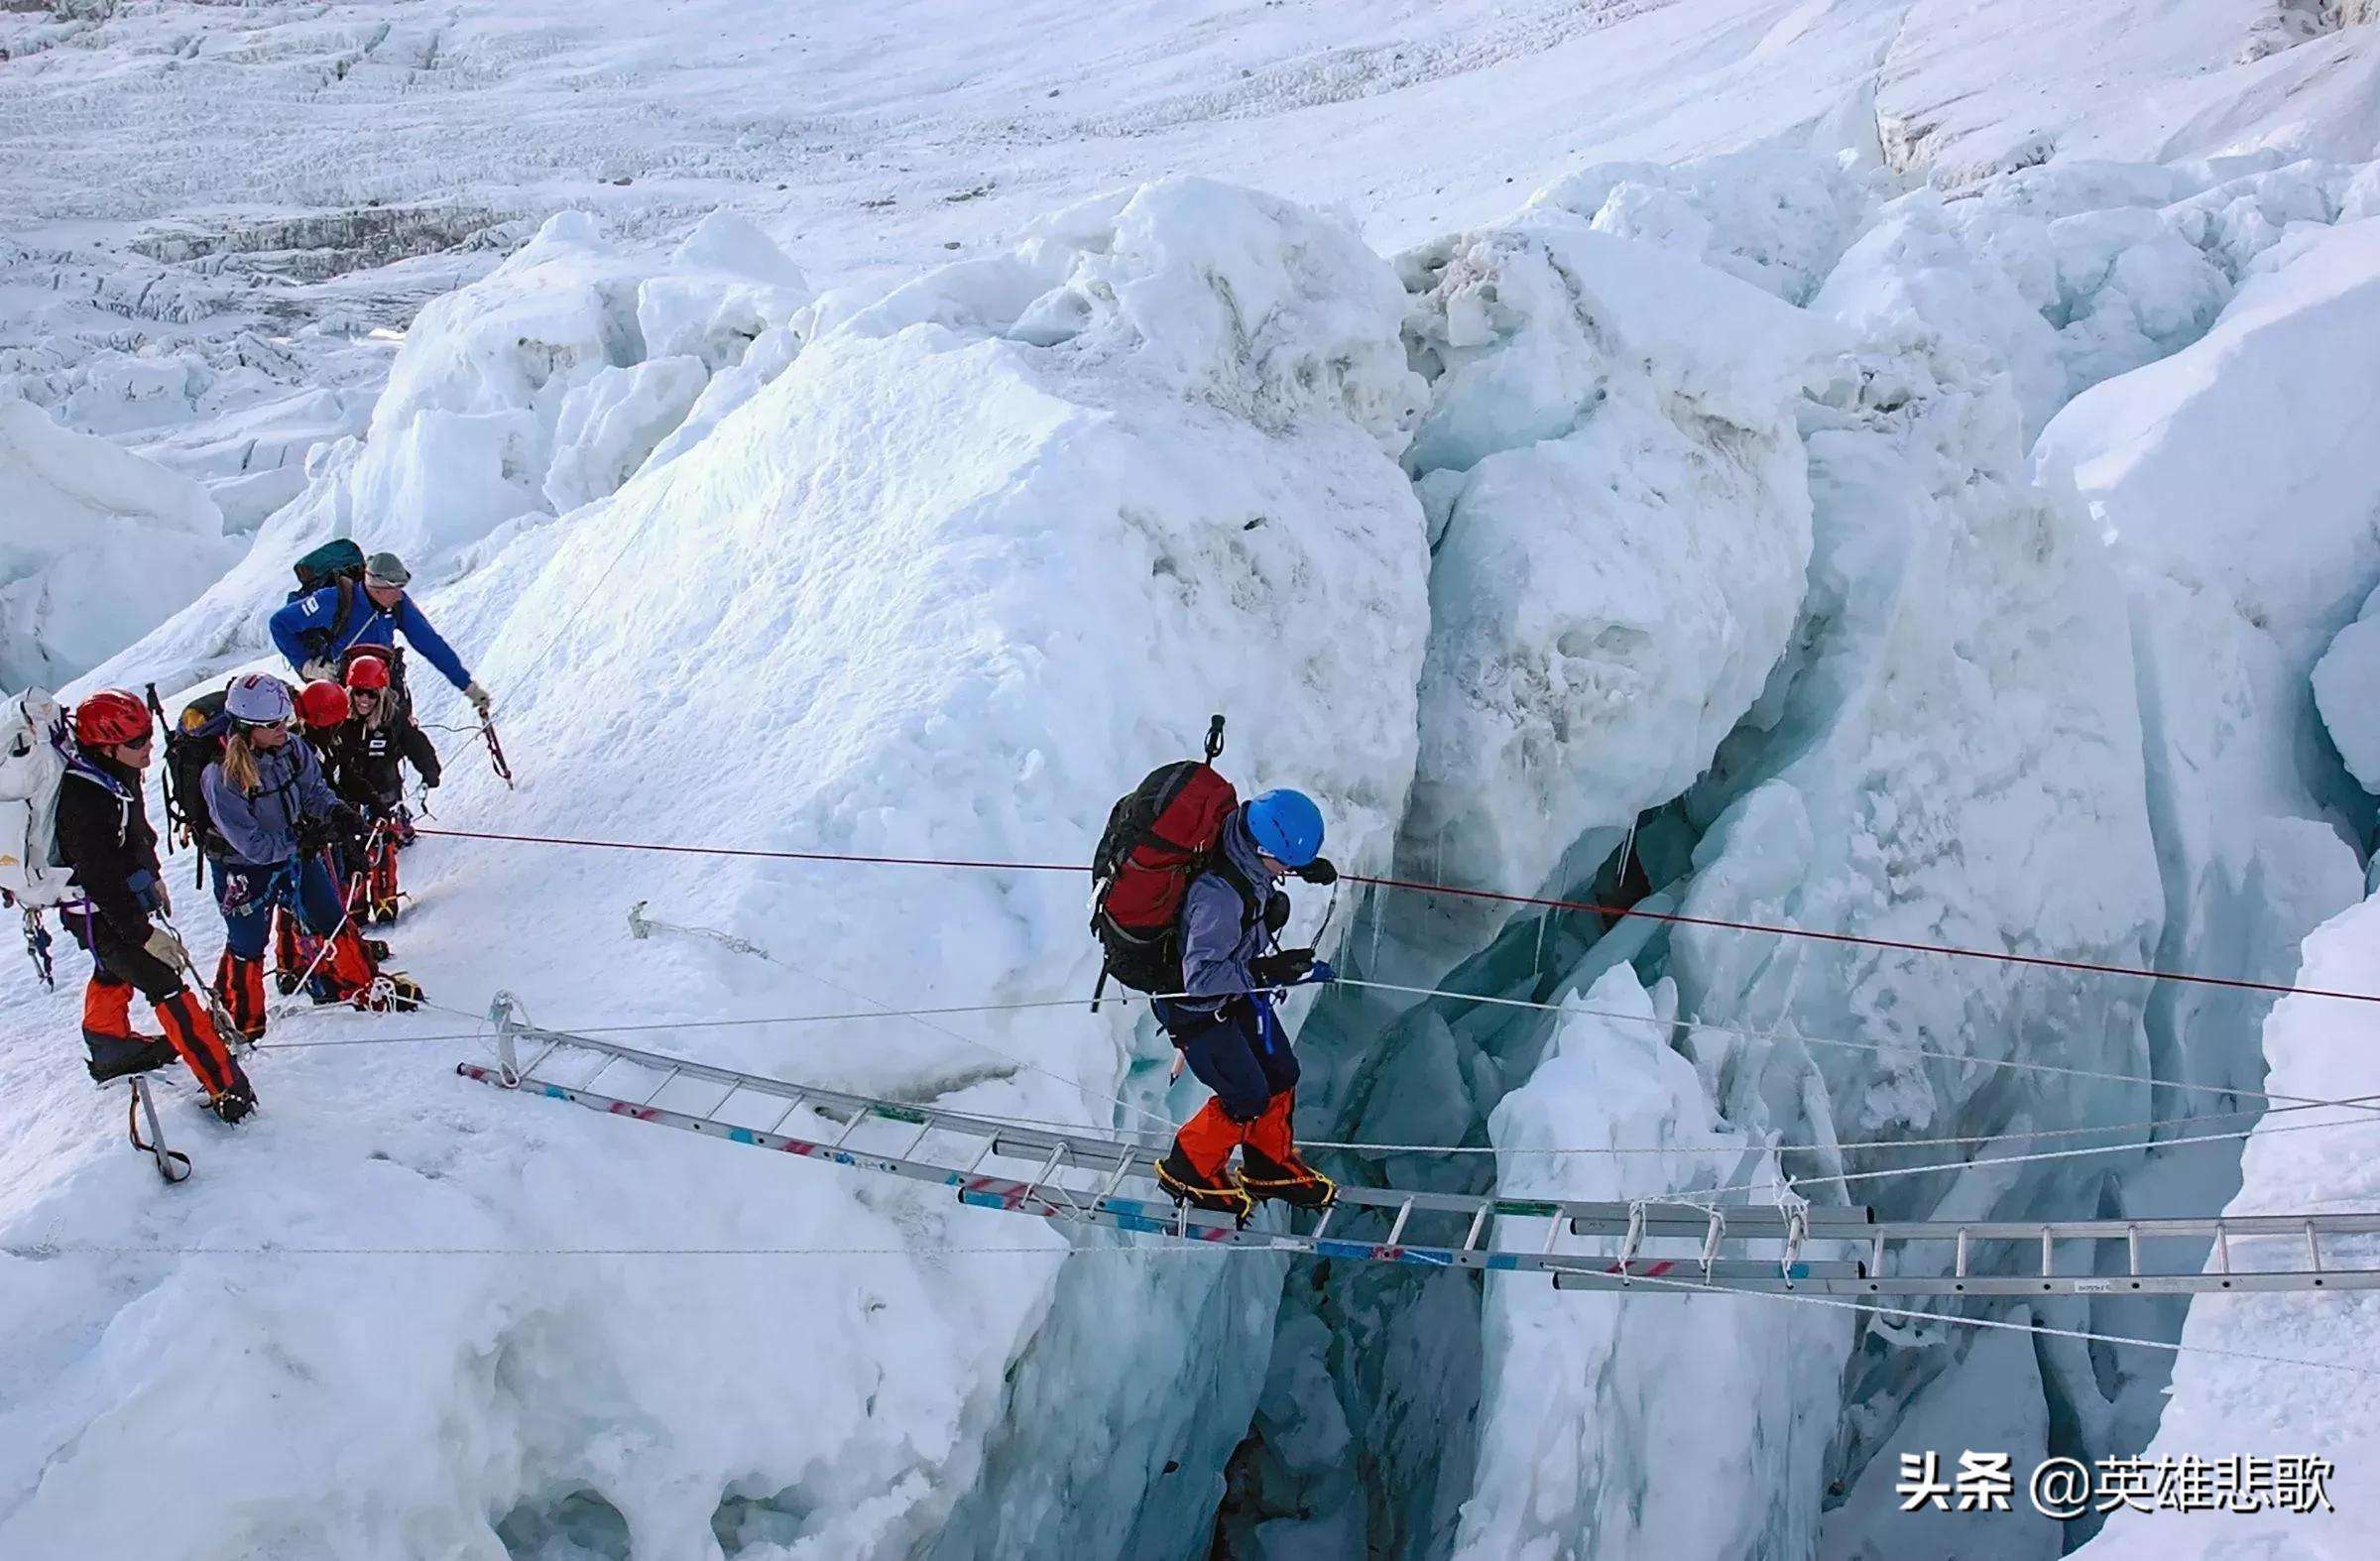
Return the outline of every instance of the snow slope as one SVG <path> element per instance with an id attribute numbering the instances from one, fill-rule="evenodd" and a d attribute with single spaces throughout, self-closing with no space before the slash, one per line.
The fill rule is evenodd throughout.
<path id="1" fill-rule="evenodd" d="M 640 1556 L 700 1556 L 757 1501 L 752 1556 L 922 1550 L 981 1481 L 987 1496 L 955 1533 L 994 1553 L 1187 1551 L 1259 1384 L 1277 1265 L 940 1260 L 943 1245 L 1065 1250 L 1058 1236 L 813 1166 L 726 1163 L 458 1085 L 422 1053 L 368 1058 L 360 1075 L 261 1063 L 259 1131 L 194 1146 L 203 1162 L 246 1165 L 169 1209 L 140 1194 L 48 1048 L 16 1047 L 5 1064 L 16 1099 L 47 1103 L 47 1127 L 9 1141 L 11 1246 L 65 1227 L 163 1254 L 0 1260 L 13 1347 L 0 1551 L 58 1555 L 128 1542 L 150 1555 L 497 1553 L 499 1519 L 516 1539 L 622 1519 Z M 1388 269 L 1337 226 L 1271 199 L 1192 180 L 1059 215 L 1007 276 L 1041 278 L 1029 340 L 979 272 L 951 280 L 976 312 L 935 325 L 859 321 L 823 335 L 695 449 L 581 517 L 568 549 L 531 532 L 432 608 L 500 689 L 524 789 L 508 796 L 468 763 L 440 808 L 522 830 L 1031 857 L 1095 829 L 1119 777 L 1188 746 L 1216 706 L 1242 723 L 1233 773 L 1250 785 L 1294 776 L 1325 801 L 1342 861 L 1380 866 L 1411 776 L 1424 558 L 1420 511 L 1386 452 L 1419 406 L 1396 336 L 1403 299 Z M 977 1003 L 1088 985 L 1077 882 L 850 878 L 676 858 L 631 863 L 510 846 L 459 858 L 427 846 L 402 946 L 454 997 L 510 985 L 541 1016 L 586 1021 L 848 1005 L 851 992 Z M 1160 1105 L 1161 1073 L 1140 1071 L 1130 1107 L 1108 1098 L 1154 1045 L 1115 1009 L 983 1025 L 680 1035 L 709 1058 L 1023 1116 L 1098 1122 Z M 282 1242 L 413 1246 L 771 1245 L 918 1249 L 915 1260 L 700 1264 L 451 1259 L 360 1290 L 339 1262 L 176 1256 L 177 1248 Z M 641 900 L 751 932 L 780 957 L 773 973 L 706 945 L 626 944 L 622 911 Z M 11 1027 L 64 1028 L 69 1002 L 11 990 Z M 157 1476 L 122 1491 L 122 1428 Z M 300 1443 L 271 1433 L 281 1417 L 347 1428 Z M 1080 1400 L 1115 1405 L 1110 1424 L 1036 1407 Z M 405 1463 L 373 1468 L 379 1435 L 405 1441 Z M 1175 1391 L 1189 1370 L 1215 1371 L 1212 1391 Z M 338 1027 L 319 1019 L 279 1027 L 307 1040 Z M 210 1449 L 263 1444 L 273 1455 L 227 1461 Z M 467 361 L 475 334 L 432 336 Z"/>

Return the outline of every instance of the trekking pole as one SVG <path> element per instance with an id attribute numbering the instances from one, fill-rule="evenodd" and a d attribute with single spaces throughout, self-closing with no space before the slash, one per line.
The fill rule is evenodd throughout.
<path id="1" fill-rule="evenodd" d="M 507 762 L 491 719 L 483 717 L 480 728 L 494 771 L 510 789 L 515 787 L 514 778 Z"/>

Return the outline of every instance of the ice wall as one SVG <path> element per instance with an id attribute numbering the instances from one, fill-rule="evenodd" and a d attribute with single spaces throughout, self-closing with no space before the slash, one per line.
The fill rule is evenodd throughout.
<path id="1" fill-rule="evenodd" d="M 1656 1292 L 1624 1296 L 1557 1292 L 1544 1275 L 1494 1274 L 1487 1279 L 1478 1484 L 1463 1511 L 1455 1556 L 1543 1560 L 1601 1555 L 1736 1556 L 1803 1554 L 1816 1525 L 1835 1384 L 1854 1330 L 1848 1314 L 1734 1297 Z M 1694 1065 L 1670 1045 L 1674 993 L 1649 995 L 1624 964 L 1596 979 L 1574 1011 L 1558 1019 L 1548 1053 L 1523 1085 L 1503 1097 L 1490 1119 L 1499 1196 L 1624 1201 L 1718 1183 L 1731 1165 L 1758 1161 L 1757 1142 L 1718 1117 Z M 1637 1146 L 1662 1142 L 1738 1146 L 1748 1152 L 1703 1160 L 1549 1151 Z M 1535 1250 L 1545 1222 L 1523 1219 L 1497 1239 Z M 1712 1474 L 1733 1475 L 1728 1498 L 1713 1500 Z"/>
<path id="2" fill-rule="evenodd" d="M 424 592 L 480 569 L 507 538 L 609 495 L 647 462 L 679 454 L 692 440 L 659 447 L 690 420 L 703 430 L 791 359 L 791 318 L 811 298 L 797 268 L 750 225 L 724 213 L 708 217 L 665 259 L 641 258 L 615 247 L 590 215 L 560 213 L 484 279 L 430 300 L 415 319 L 363 432 L 314 446 L 305 458 L 304 489 L 261 523 L 253 547 L 192 608 L 137 642 L 106 672 L 179 685 L 269 650 L 259 605 L 277 603 L 290 587 L 289 563 L 324 540 L 343 535 L 405 558 Z"/>
<path id="3" fill-rule="evenodd" d="M 1827 338 L 1809 319 L 1740 282 L 1640 243 L 1609 237 L 1558 207 L 1541 207 L 1505 227 L 1460 236 L 1405 256 L 1409 345 L 1433 380 L 1431 405 L 1407 458 L 1432 516 L 1431 634 L 1421 692 L 1421 770 L 1398 843 L 1401 876 L 1524 893 L 1606 855 L 1637 813 L 1682 791 L 1756 697 L 1795 620 L 1809 548 L 1809 496 L 1790 408 Z M 1407 929 L 1424 983 L 1489 939 L 1510 910 L 1488 901 L 1446 900 L 1413 908 Z"/>
<path id="4" fill-rule="evenodd" d="M 185 606 L 237 556 L 240 544 L 225 538 L 223 515 L 198 485 L 101 438 L 62 426 L 31 402 L 0 396 L 0 497 L 7 523 L 0 527 L 0 688 L 57 687 L 105 660 L 159 619 Z"/>
<path id="5" fill-rule="evenodd" d="M 2369 800 L 2343 770 L 2321 726 L 2309 678 L 2316 663 L 2380 579 L 2380 475 L 2352 455 L 2380 437 L 2369 357 L 2344 348 L 2380 326 L 2380 223 L 2364 220 L 2313 231 L 2245 284 L 2206 337 L 2177 356 L 2078 399 L 2044 435 L 2037 459 L 2047 481 L 2075 483 L 2103 531 L 2131 598 L 2150 789 L 2169 909 L 2161 964 L 2284 980 L 2304 933 L 2359 896 L 2356 845 L 2370 821 Z M 2240 996 L 2167 989 L 2151 1012 L 2155 1070 L 2166 1076 L 2254 1085 L 2263 1063 L 2240 1039 L 2262 1020 L 2263 1004 Z"/>
<path id="6" fill-rule="evenodd" d="M 2184 1561 L 2242 1553 L 2353 1555 L 2370 1552 L 2380 1529 L 2372 1515 L 2380 1499 L 2380 1429 L 2361 1376 L 2262 1361 L 2186 1353 L 2175 1364 L 2171 1401 L 2144 1456 L 2151 1460 L 2324 1459 L 2330 1466 L 2325 1499 L 2307 1512 L 2116 1512 L 2098 1538 L 2076 1553 L 2094 1561 Z M 2380 1165 L 2370 1153 L 2373 1129 L 2367 1114 L 2344 1111 L 2304 1114 L 2266 1125 L 2246 1143 L 2238 1193 L 2223 1210 L 2230 1215 L 2366 1210 L 2380 1200 Z M 2194 1304 L 2180 1338 L 2185 1346 L 2370 1369 L 2370 1343 L 2380 1307 L 2370 1291 L 2209 1295 Z M 2295 995 L 2274 1004 L 2261 1031 L 2271 1090 L 2311 1099 L 2369 1099 L 2380 1092 L 2380 1034 L 2369 1005 Z M 2307 938 L 2300 975 L 2307 986 L 2365 993 L 2379 985 L 2380 899 L 2367 899 L 2325 921 Z M 2307 1261 L 2302 1242 L 2235 1246 L 2239 1267 L 2303 1267 Z M 2324 1257 L 2338 1265 L 2370 1266 L 2376 1260 L 2373 1237 L 2325 1239 Z"/>

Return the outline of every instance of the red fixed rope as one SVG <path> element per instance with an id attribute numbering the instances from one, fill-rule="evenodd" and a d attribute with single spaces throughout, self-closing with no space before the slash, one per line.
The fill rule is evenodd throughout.
<path id="1" fill-rule="evenodd" d="M 1345 882 L 1418 893 L 1619 917 L 1634 917 L 1670 924 L 1758 933 L 1865 947 L 1993 961 L 2007 964 L 2179 983 L 2283 996 L 2290 994 L 2380 1005 L 2380 994 L 2300 987 L 2287 984 L 1888 938 L 1779 924 L 1735 920 L 1389 878 L 1342 874 Z M 499 841 L 678 854 L 953 869 L 1087 874 L 1088 865 L 682 845 L 447 829 L 416 825 L 416 834 Z"/>

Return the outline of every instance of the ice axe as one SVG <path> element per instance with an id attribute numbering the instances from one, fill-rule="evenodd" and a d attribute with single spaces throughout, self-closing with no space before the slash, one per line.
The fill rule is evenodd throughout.
<path id="1" fill-rule="evenodd" d="M 173 933 L 180 952 L 176 964 L 178 971 L 201 997 L 227 1049 L 236 1055 L 252 1050 L 255 1043 L 232 1019 L 215 990 L 200 974 L 188 956 L 186 942 L 169 915 L 153 912 L 153 919 L 162 923 Z"/>
<path id="2" fill-rule="evenodd" d="M 515 781 L 491 719 L 483 716 L 480 725 L 480 733 L 484 740 L 494 771 L 510 789 L 515 787 Z"/>

